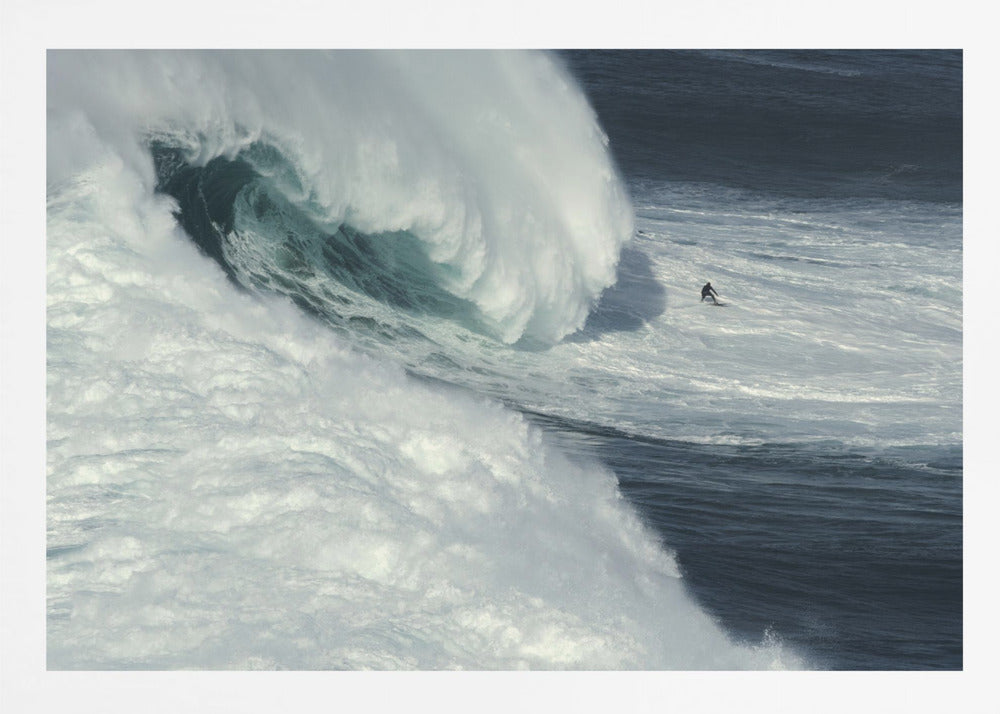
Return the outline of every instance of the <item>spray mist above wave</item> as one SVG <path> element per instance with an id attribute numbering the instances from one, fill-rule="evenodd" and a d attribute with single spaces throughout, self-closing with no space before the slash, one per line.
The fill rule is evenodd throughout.
<path id="1" fill-rule="evenodd" d="M 289 160 L 287 168 L 266 178 L 317 225 L 332 233 L 345 226 L 369 235 L 411 234 L 436 268 L 436 278 L 443 290 L 474 305 L 484 329 L 506 343 L 525 337 L 550 343 L 580 328 L 600 292 L 613 283 L 620 249 L 632 234 L 632 209 L 594 113 L 574 81 L 549 55 L 531 53 L 455 52 L 335 52 L 144 52 L 50 53 L 48 74 L 50 124 L 77 123 L 78 131 L 50 133 L 49 182 L 70 174 L 89 158 L 77 140 L 87 133 L 118 145 L 118 153 L 142 172 L 151 188 L 156 181 L 147 144 L 151 135 L 183 150 L 187 163 L 201 166 L 220 156 L 232 158 L 253 145 L 271 144 Z"/>

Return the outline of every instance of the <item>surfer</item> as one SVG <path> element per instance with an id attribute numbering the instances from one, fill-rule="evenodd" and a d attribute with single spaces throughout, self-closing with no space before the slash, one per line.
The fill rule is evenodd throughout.
<path id="1" fill-rule="evenodd" d="M 711 285 L 709 281 L 703 287 L 701 291 L 701 301 L 703 302 L 706 297 L 710 297 L 714 303 L 718 302 L 716 298 L 718 294 Z"/>

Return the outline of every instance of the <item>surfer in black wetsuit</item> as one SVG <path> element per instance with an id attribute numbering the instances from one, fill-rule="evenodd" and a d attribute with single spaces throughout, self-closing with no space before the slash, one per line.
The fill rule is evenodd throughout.
<path id="1" fill-rule="evenodd" d="M 706 297 L 710 297 L 715 303 L 719 302 L 715 299 L 718 295 L 718 294 L 711 285 L 709 281 L 703 287 L 701 291 L 701 301 L 703 302 Z"/>

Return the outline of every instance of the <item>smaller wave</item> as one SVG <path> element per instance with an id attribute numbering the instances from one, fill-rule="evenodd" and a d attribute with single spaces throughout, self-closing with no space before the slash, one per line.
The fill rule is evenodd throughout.
<path id="1" fill-rule="evenodd" d="M 819 64 L 795 61 L 774 59 L 766 53 L 757 52 L 749 53 L 733 51 L 712 51 L 703 53 L 707 56 L 730 61 L 735 61 L 755 65 L 806 72 L 834 75 L 844 77 L 859 77 L 863 74 L 860 70 L 831 66 L 827 64 Z"/>

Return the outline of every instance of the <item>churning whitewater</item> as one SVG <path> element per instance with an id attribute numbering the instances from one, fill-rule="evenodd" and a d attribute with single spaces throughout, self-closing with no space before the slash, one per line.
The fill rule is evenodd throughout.
<path id="1" fill-rule="evenodd" d="M 673 555 L 622 496 L 613 473 L 594 459 L 570 457 L 522 413 L 503 404 L 506 353 L 528 359 L 582 327 L 602 292 L 615 282 L 622 250 L 634 232 L 632 207 L 593 109 L 568 72 L 551 56 L 533 53 L 233 52 L 50 52 L 48 56 L 47 346 L 48 452 L 48 667 L 55 669 L 321 669 L 786 668 L 802 662 L 775 638 L 737 645 L 717 621 L 692 599 Z"/>

